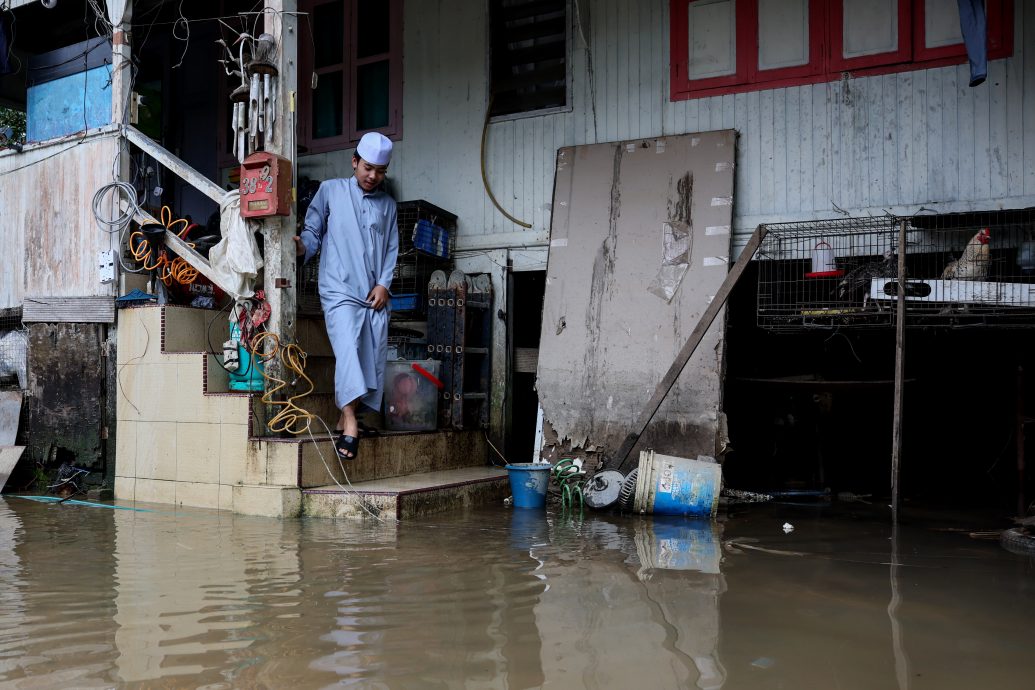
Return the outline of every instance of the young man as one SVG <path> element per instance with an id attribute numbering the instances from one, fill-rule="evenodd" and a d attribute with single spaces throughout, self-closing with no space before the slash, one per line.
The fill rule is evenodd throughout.
<path id="1" fill-rule="evenodd" d="M 336 357 L 334 388 L 336 405 L 342 411 L 337 427 L 341 432 L 334 445 L 342 459 L 356 458 L 358 451 L 359 432 L 356 411 L 359 402 L 377 411 L 381 404 L 387 347 L 390 288 L 398 252 L 396 203 L 382 188 L 392 151 L 392 142 L 381 134 L 367 132 L 360 141 L 352 159 L 353 178 L 328 180 L 321 184 L 308 209 L 301 235 L 295 237 L 297 252 L 308 261 L 322 248 L 319 269 L 319 289 L 328 335 Z"/>

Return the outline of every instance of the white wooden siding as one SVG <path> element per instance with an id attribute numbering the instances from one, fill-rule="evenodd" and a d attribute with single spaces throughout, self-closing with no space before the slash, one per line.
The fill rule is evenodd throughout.
<path id="1" fill-rule="evenodd" d="M 117 247 L 113 236 L 101 231 L 93 217 L 92 198 L 98 185 L 111 180 L 112 162 L 117 151 L 117 133 L 107 132 L 79 135 L 26 148 L 22 153 L 6 152 L 0 155 L 0 233 L 4 249 L 0 254 L 0 307 L 20 306 L 26 296 L 55 297 L 114 296 L 114 284 L 101 284 L 98 280 L 97 251 Z"/>
<path id="2" fill-rule="evenodd" d="M 851 214 L 911 213 L 921 206 L 943 211 L 1035 206 L 1035 48 L 1035 7 L 1017 2 L 1013 58 L 991 62 L 985 85 L 968 88 L 969 68 L 965 65 L 673 102 L 669 100 L 668 0 L 572 0 L 571 111 L 497 122 L 490 126 L 487 169 L 496 197 L 512 214 L 534 225 L 526 231 L 499 215 L 482 190 L 479 149 L 486 98 L 486 3 L 469 0 L 425 0 L 405 3 L 404 133 L 390 171 L 400 199 L 425 198 L 460 215 L 461 245 L 511 246 L 544 241 L 549 228 L 556 149 L 563 146 L 732 128 L 739 132 L 734 218 L 736 246 L 741 246 L 758 223 L 831 217 L 841 209 Z M 303 158 L 300 173 L 319 178 L 351 174 L 351 151 Z"/>

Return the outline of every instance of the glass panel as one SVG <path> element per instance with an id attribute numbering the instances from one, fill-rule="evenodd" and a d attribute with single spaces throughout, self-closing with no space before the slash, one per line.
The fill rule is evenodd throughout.
<path id="1" fill-rule="evenodd" d="M 898 51 L 898 0 L 843 0 L 843 58 L 849 58 Z"/>
<path id="2" fill-rule="evenodd" d="M 925 0 L 925 48 L 933 48 L 963 43 L 960 24 L 959 9 L 957 0 Z"/>
<path id="3" fill-rule="evenodd" d="M 758 40 L 759 44 L 758 69 L 763 70 L 804 65 L 809 62 L 809 0 L 758 0 Z"/>
<path id="4" fill-rule="evenodd" d="M 388 0 L 359 0 L 358 5 L 357 36 L 357 58 L 362 58 L 387 53 L 390 45 L 390 17 Z"/>
<path id="5" fill-rule="evenodd" d="M 312 125 L 313 138 L 317 139 L 341 135 L 343 131 L 343 72 L 335 71 L 319 75 L 318 88 L 313 92 Z"/>
<path id="6" fill-rule="evenodd" d="M 689 79 L 699 79 L 736 74 L 736 65 L 735 0 L 698 0 L 689 5 Z"/>
<path id="7" fill-rule="evenodd" d="M 381 61 L 357 67 L 357 130 L 362 131 L 384 127 L 389 124 L 389 61 Z"/>
<path id="8" fill-rule="evenodd" d="M 316 68 L 342 64 L 344 60 L 343 44 L 345 35 L 344 6 L 343 0 L 317 5 L 314 9 L 312 16 L 312 24 L 315 46 L 315 58 L 314 62 Z"/>

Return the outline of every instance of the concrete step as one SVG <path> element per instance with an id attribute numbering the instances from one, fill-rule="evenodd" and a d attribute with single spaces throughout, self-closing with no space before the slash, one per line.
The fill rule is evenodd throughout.
<path id="1" fill-rule="evenodd" d="M 488 502 L 501 501 L 511 493 L 506 470 L 489 466 L 480 466 L 413 474 L 401 477 L 360 482 L 353 481 L 350 488 L 332 484 L 302 490 L 302 513 L 309 516 L 363 518 L 372 513 L 386 519 L 410 519 L 441 511 L 457 509 Z"/>
<path id="2" fill-rule="evenodd" d="M 391 433 L 363 438 L 360 443 L 359 456 L 345 465 L 345 470 L 353 483 L 431 472 L 483 466 L 488 463 L 488 448 L 483 431 L 449 431 L 423 433 Z M 300 441 L 299 486 L 303 488 L 318 487 L 336 481 L 345 484 L 345 475 L 337 460 L 332 446 L 325 434 L 319 434 L 325 440 L 317 444 L 308 439 Z"/>

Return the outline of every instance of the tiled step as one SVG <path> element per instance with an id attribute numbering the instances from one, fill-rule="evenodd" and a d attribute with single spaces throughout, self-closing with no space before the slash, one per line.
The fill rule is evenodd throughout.
<path id="1" fill-rule="evenodd" d="M 387 519 L 408 519 L 442 511 L 456 509 L 493 501 L 500 501 L 511 493 L 506 471 L 495 467 L 481 466 L 414 474 L 401 477 L 360 482 L 352 481 L 351 488 L 332 484 L 302 490 L 302 513 L 309 516 L 362 518 L 372 513 Z"/>
<path id="2" fill-rule="evenodd" d="M 363 438 L 360 443 L 359 456 L 344 467 L 352 482 L 383 479 L 423 472 L 430 472 L 482 466 L 488 462 L 488 447 L 483 432 L 479 431 L 442 431 L 430 433 L 391 433 Z M 318 444 L 308 441 L 300 443 L 299 486 L 303 488 L 317 487 L 338 481 L 344 483 L 345 478 L 329 440 Z"/>

